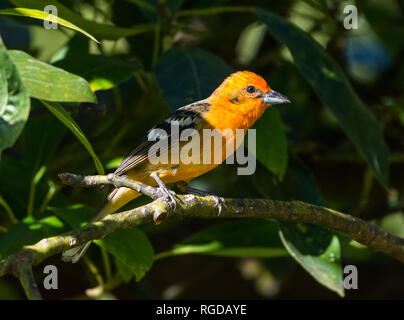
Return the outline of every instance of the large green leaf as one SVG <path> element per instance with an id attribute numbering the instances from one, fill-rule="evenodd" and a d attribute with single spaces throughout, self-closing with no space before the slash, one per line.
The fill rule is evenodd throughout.
<path id="1" fill-rule="evenodd" d="M 1 9 L 0 14 L 7 15 L 21 16 L 34 18 L 36 19 L 47 20 L 51 22 L 54 22 L 82 33 L 94 41 L 98 42 L 92 35 L 73 24 L 68 21 L 43 11 L 44 6 L 41 10 L 32 9 L 26 8 L 17 8 Z"/>
<path id="2" fill-rule="evenodd" d="M 67 111 L 58 103 L 52 102 L 41 101 L 51 113 L 57 117 L 78 139 L 83 145 L 86 149 L 92 158 L 95 166 L 98 172 L 98 174 L 103 175 L 105 172 L 101 162 L 97 156 L 90 143 L 81 129 Z"/>
<path id="3" fill-rule="evenodd" d="M 55 216 L 47 216 L 49 217 L 39 218 L 27 217 L 11 227 L 6 233 L 4 233 L 0 239 L 0 259 L 19 251 L 25 245 L 33 244 L 45 237 L 50 237 L 66 231 L 63 223 Z"/>
<path id="4" fill-rule="evenodd" d="M 265 257 L 269 258 L 287 256 L 287 253 L 277 235 L 277 226 L 275 222 L 270 220 L 265 220 L 261 221 L 239 221 L 214 225 L 191 236 L 175 246 L 172 250 L 157 254 L 155 258 L 161 258 L 174 255 L 193 254 L 206 254 L 219 256 L 238 257 Z"/>
<path id="5" fill-rule="evenodd" d="M 296 26 L 278 16 L 258 8 L 252 8 L 261 21 L 265 23 L 272 36 L 287 46 L 291 53 L 297 68 L 311 85 L 323 104 L 328 107 L 338 120 L 342 128 L 368 162 L 376 177 L 383 185 L 388 186 L 389 168 L 389 151 L 383 137 L 382 131 L 378 122 L 364 105 L 355 92 L 341 69 L 338 65 L 311 36 Z"/>
<path id="6" fill-rule="evenodd" d="M 10 50 L 9 54 L 16 66 L 20 74 L 22 80 L 29 94 L 32 97 L 49 101 L 66 102 L 91 102 L 96 103 L 96 98 L 89 85 L 85 79 L 61 69 L 38 60 L 29 55 L 24 52 L 16 50 Z"/>
<path id="7" fill-rule="evenodd" d="M 380 225 L 382 229 L 387 231 L 400 237 L 404 238 L 404 213 L 402 212 L 396 212 L 387 215 L 383 217 L 384 218 L 380 221 Z"/>
<path id="8" fill-rule="evenodd" d="M 173 48 L 162 55 L 159 59 L 156 65 L 156 76 L 164 97 L 170 108 L 173 110 L 185 105 L 208 97 L 232 71 L 232 70 L 222 59 L 211 53 L 195 48 L 189 48 L 181 49 Z"/>
<path id="9" fill-rule="evenodd" d="M 1 38 L 0 39 L 0 119 L 0 154 L 6 148 L 12 146 L 20 134 L 28 117 L 30 108 L 30 101 L 29 96 L 22 82 L 17 69 L 9 56 Z"/>
<path id="10" fill-rule="evenodd" d="M 118 232 L 110 234 L 102 240 L 97 240 L 94 242 L 104 248 L 118 259 L 122 263 L 132 271 L 138 282 L 150 268 L 153 262 L 153 248 L 145 234 L 140 229 L 134 228 L 129 229 L 121 230 Z M 65 208 L 50 208 L 48 209 L 75 228 L 80 227 L 90 220 L 95 213 L 93 209 L 82 205 L 75 205 Z"/>
<path id="11" fill-rule="evenodd" d="M 320 283 L 331 290 L 337 292 L 340 296 L 344 296 L 344 291 L 342 275 L 342 269 L 340 259 L 340 243 L 338 237 L 326 230 L 313 225 L 305 224 L 280 222 L 280 235 L 284 245 L 292 257 L 310 274 Z"/>
<path id="12" fill-rule="evenodd" d="M 283 124 L 279 113 L 276 107 L 270 107 L 256 123 L 253 127 L 256 131 L 256 150 L 249 149 L 256 154 L 256 158 L 270 170 L 278 179 L 282 180 L 286 170 L 287 164 L 287 142 Z"/>
<path id="13" fill-rule="evenodd" d="M 278 221 L 279 233 L 283 243 L 292 257 L 311 275 L 320 283 L 330 289 L 336 292 L 342 296 L 344 294 L 342 276 L 342 269 L 340 261 L 341 250 L 339 240 L 333 233 L 318 226 L 300 223 L 290 223 Z M 321 200 L 318 188 L 313 177 L 306 167 L 297 159 L 292 156 L 289 160 L 287 170 L 283 182 L 279 185 L 273 183 L 268 175 L 262 172 L 256 177 L 258 187 L 263 195 L 273 199 L 290 200 L 299 200 L 314 204 L 320 204 Z"/>
<path id="14" fill-rule="evenodd" d="M 95 242 L 112 254 L 130 269 L 138 282 L 152 266 L 154 253 L 152 246 L 144 232 L 136 228 L 129 229 L 121 230 L 119 232 L 110 234 L 102 240 L 96 240 Z"/>
<path id="15" fill-rule="evenodd" d="M 57 7 L 58 12 L 58 16 L 87 31 L 99 39 L 104 39 L 115 40 L 121 38 L 135 35 L 144 32 L 154 30 L 154 25 L 150 24 L 138 24 L 131 28 L 122 28 L 107 24 L 103 24 L 86 20 L 79 15 L 75 13 L 66 6 L 55 0 L 11 0 L 9 1 L 17 6 L 42 10 L 48 5 L 53 5 Z"/>
<path id="16" fill-rule="evenodd" d="M 56 64 L 68 70 L 83 77 L 88 80 L 90 86 L 93 91 L 110 89 L 128 80 L 132 77 L 133 73 L 137 71 L 141 68 L 141 64 L 135 61 L 126 61 L 118 57 L 101 55 L 83 54 L 72 54 Z"/>
<path id="17" fill-rule="evenodd" d="M 343 296 L 344 292 L 342 276 L 342 269 L 340 260 L 341 248 L 339 240 L 334 233 L 318 226 L 300 223 L 289 223 L 278 221 L 282 241 L 288 251 L 299 264 L 321 284 Z M 303 164 L 297 159 L 293 157 L 290 160 L 288 170 L 285 176 L 283 187 L 287 195 L 288 200 L 295 199 L 318 205 L 321 204 L 321 197 L 316 183 L 313 176 Z"/>

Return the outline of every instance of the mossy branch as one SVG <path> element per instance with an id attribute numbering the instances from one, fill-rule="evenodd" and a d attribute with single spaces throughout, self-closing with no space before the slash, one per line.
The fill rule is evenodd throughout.
<path id="1" fill-rule="evenodd" d="M 189 219 L 193 218 L 214 219 L 239 218 L 256 219 L 266 219 L 271 218 L 284 221 L 301 222 L 313 224 L 344 233 L 353 239 L 375 251 L 383 252 L 404 263 L 404 239 L 384 231 L 376 225 L 355 217 L 327 208 L 298 201 L 280 201 L 265 199 L 226 199 L 219 216 L 215 200 L 209 197 L 201 197 L 189 194 L 177 195 L 177 205 L 174 212 L 170 212 L 170 205 L 159 189 L 132 181 L 126 177 L 113 175 L 101 176 L 81 176 L 70 174 L 61 174 L 60 178 L 66 184 L 76 186 L 83 186 L 87 187 L 104 184 L 110 184 L 116 187 L 129 187 L 154 199 L 151 203 L 131 210 L 110 215 L 101 220 L 61 235 L 43 239 L 35 244 L 26 246 L 19 252 L 0 261 L 0 277 L 9 274 L 19 277 L 26 293 L 29 298 L 41 298 L 32 276 L 32 266 L 37 265 L 46 259 L 74 246 L 82 244 L 90 240 L 101 239 L 107 235 L 118 230 L 135 227 L 142 224 L 150 222 L 160 223 L 167 218 L 174 219 Z"/>

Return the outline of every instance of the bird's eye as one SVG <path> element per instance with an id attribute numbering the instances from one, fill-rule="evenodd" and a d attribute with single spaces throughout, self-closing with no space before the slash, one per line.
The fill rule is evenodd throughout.
<path id="1" fill-rule="evenodd" d="M 250 85 L 248 87 L 247 85 L 246 91 L 250 94 L 252 94 L 256 92 L 256 88 L 254 86 Z"/>

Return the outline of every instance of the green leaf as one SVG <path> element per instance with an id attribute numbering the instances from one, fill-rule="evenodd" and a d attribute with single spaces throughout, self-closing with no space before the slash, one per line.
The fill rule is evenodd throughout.
<path id="1" fill-rule="evenodd" d="M 55 115 L 78 139 L 83 145 L 86 149 L 92 158 L 95 166 L 99 175 L 104 175 L 105 172 L 101 162 L 95 153 L 90 143 L 83 132 L 70 115 L 60 104 L 53 102 L 47 102 L 41 100 L 41 101 L 51 113 Z"/>
<path id="2" fill-rule="evenodd" d="M 102 240 L 96 240 L 95 242 L 112 254 L 130 269 L 133 273 L 137 281 L 141 280 L 141 279 L 151 267 L 153 262 L 153 248 L 144 232 L 136 228 L 131 229 L 119 230 L 119 232 L 110 234 Z"/>
<path id="3" fill-rule="evenodd" d="M 27 217 L 11 227 L 6 233 L 4 233 L 0 239 L 0 259 L 8 256 L 21 250 L 24 245 L 31 245 L 46 237 L 51 237 L 66 231 L 63 223 L 55 216 L 47 216 L 49 217 L 41 218 Z"/>
<path id="4" fill-rule="evenodd" d="M 16 67 L 9 56 L 1 38 L 0 39 L 0 156 L 2 151 L 2 150 L 13 145 L 20 134 L 28 117 L 30 108 L 30 101 L 29 96 L 21 80 L 21 78 Z"/>
<path id="5" fill-rule="evenodd" d="M 130 281 L 133 277 L 133 273 L 131 269 L 125 264 L 121 262 L 118 258 L 115 258 L 115 264 L 118 272 L 120 276 L 125 283 L 129 283 Z"/>
<path id="6" fill-rule="evenodd" d="M 10 50 L 9 54 L 16 66 L 20 74 L 22 80 L 30 96 L 39 99 L 56 102 L 89 102 L 96 103 L 96 98 L 89 85 L 85 79 L 61 69 L 38 60 L 29 55 L 24 52 L 16 50 Z"/>
<path id="7" fill-rule="evenodd" d="M 287 46 L 291 53 L 297 68 L 310 84 L 324 105 L 329 108 L 339 122 L 343 130 L 354 143 L 360 152 L 368 162 L 375 176 L 384 186 L 388 186 L 389 168 L 389 151 L 383 137 L 382 131 L 378 122 L 365 106 L 355 92 L 341 69 L 338 65 L 311 36 L 299 28 L 278 16 L 258 8 L 252 9 L 266 25 L 272 36 Z"/>
<path id="8" fill-rule="evenodd" d="M 118 232 L 110 234 L 103 239 L 94 241 L 98 245 L 104 248 L 128 268 L 130 269 L 135 276 L 138 282 L 150 268 L 153 262 L 153 248 L 145 234 L 139 229 L 133 228 L 118 231 Z M 91 219 L 95 212 L 93 209 L 82 205 L 76 205 L 65 208 L 48 208 L 50 210 L 73 227 L 76 228 L 81 226 Z"/>
<path id="9" fill-rule="evenodd" d="M 130 79 L 133 73 L 141 69 L 141 64 L 135 61 L 129 62 L 117 57 L 101 55 L 83 54 L 71 54 L 63 60 L 57 63 L 57 65 L 63 67 L 68 70 L 83 77 L 88 80 L 90 86 L 93 91 L 110 89 Z"/>
<path id="10" fill-rule="evenodd" d="M 396 212 L 386 215 L 380 222 L 380 226 L 382 229 L 387 231 L 400 237 L 404 238 L 404 213 L 402 212 Z"/>
<path id="11" fill-rule="evenodd" d="M 321 284 L 343 296 L 344 292 L 340 259 L 341 250 L 339 240 L 333 232 L 314 225 L 299 223 L 289 223 L 278 221 L 279 231 L 280 236 L 284 245 L 292 257 L 311 275 Z M 257 186 L 263 195 L 273 199 L 275 198 L 283 200 L 299 200 L 314 204 L 321 204 L 320 192 L 312 175 L 304 165 L 296 157 L 291 156 L 289 160 L 288 167 L 282 183 L 277 185 L 271 182 L 267 174 L 261 172 L 257 178 Z"/>
<path id="12" fill-rule="evenodd" d="M 118 40 L 116 39 L 132 36 L 141 33 L 154 30 L 154 24 L 138 24 L 131 28 L 122 28 L 109 24 L 104 24 L 86 20 L 79 15 L 75 13 L 66 6 L 61 4 L 59 1 L 51 0 L 10 0 L 10 2 L 18 6 L 41 10 L 48 5 L 53 5 L 57 7 L 58 11 L 58 16 L 81 28 L 86 30 L 97 38 L 99 39 Z"/>
<path id="13" fill-rule="evenodd" d="M 211 53 L 195 48 L 189 48 L 181 49 L 173 48 L 163 54 L 156 63 L 156 75 L 158 83 L 162 91 L 163 96 L 171 109 L 174 110 L 180 107 L 208 97 L 232 71 L 232 70 L 222 59 Z"/>
<path id="14" fill-rule="evenodd" d="M 341 248 L 339 240 L 334 233 L 318 226 L 300 223 L 289 223 L 278 221 L 279 230 L 281 239 L 284 245 L 293 258 L 311 275 L 320 283 L 326 287 L 342 296 L 344 295 L 342 275 L 342 269 L 340 260 Z M 284 191 L 288 195 L 287 200 L 295 199 L 318 205 L 322 204 L 319 190 L 313 176 L 307 168 L 296 157 L 291 157 L 286 175 L 283 184 Z"/>
<path id="15" fill-rule="evenodd" d="M 191 254 L 206 254 L 218 256 L 239 257 L 280 257 L 287 256 L 287 253 L 282 245 L 277 234 L 277 226 L 275 222 L 270 220 L 265 220 L 261 221 L 239 221 L 214 225 L 193 235 L 175 246 L 172 250 L 160 253 L 156 255 L 155 259 L 176 255 Z"/>
<path id="16" fill-rule="evenodd" d="M 52 14 L 47 13 L 42 10 L 31 9 L 25 8 L 11 8 L 7 9 L 1 9 L 0 14 L 7 15 L 21 16 L 35 18 L 35 19 L 46 20 L 50 22 L 54 22 L 74 30 L 80 32 L 96 42 L 99 43 L 92 35 L 68 21 L 58 17 Z"/>
<path id="17" fill-rule="evenodd" d="M 270 170 L 278 179 L 282 181 L 287 165 L 287 142 L 283 124 L 279 112 L 275 107 L 270 107 L 254 125 L 252 129 L 256 129 L 256 147 L 249 150 L 256 153 L 256 158 Z"/>
<path id="18" fill-rule="evenodd" d="M 240 64 L 245 65 L 249 65 L 256 57 L 258 53 L 259 49 L 261 45 L 264 40 L 266 33 L 266 26 L 261 23 L 254 22 L 246 27 L 241 33 L 236 46 L 236 50 L 237 60 Z"/>
<path id="19" fill-rule="evenodd" d="M 326 230 L 313 225 L 296 223 L 298 224 L 291 223 L 279 222 L 281 239 L 284 245 L 292 257 L 310 274 L 321 284 L 343 297 L 344 293 L 342 274 L 342 269 L 340 261 L 340 243 L 338 237 Z"/>

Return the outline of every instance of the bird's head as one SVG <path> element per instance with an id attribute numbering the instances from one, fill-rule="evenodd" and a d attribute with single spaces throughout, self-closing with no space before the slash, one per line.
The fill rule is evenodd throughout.
<path id="1" fill-rule="evenodd" d="M 210 98 L 228 106 L 232 109 L 247 114 L 256 111 L 263 111 L 272 104 L 290 103 L 289 99 L 283 95 L 271 89 L 262 77 L 252 72 L 246 71 L 240 71 L 230 75 L 224 81 L 212 94 Z"/>

